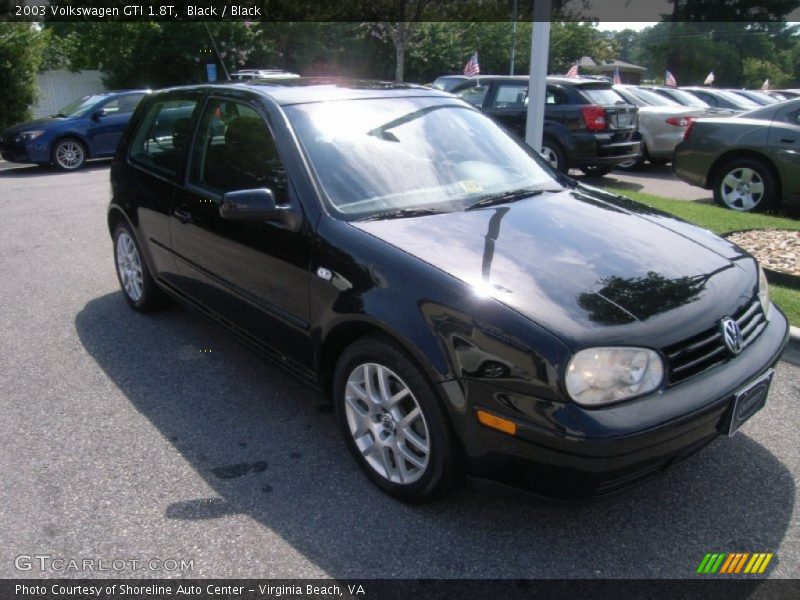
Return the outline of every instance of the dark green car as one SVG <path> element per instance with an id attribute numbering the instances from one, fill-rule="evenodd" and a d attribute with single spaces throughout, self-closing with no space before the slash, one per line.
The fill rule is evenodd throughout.
<path id="1" fill-rule="evenodd" d="M 782 203 L 800 207 L 800 98 L 767 106 L 732 117 L 699 119 L 688 127 L 683 140 L 676 148 L 672 164 L 674 173 L 681 179 L 693 185 L 713 190 L 715 200 L 723 206 L 740 211 L 766 211 L 777 207 Z"/>

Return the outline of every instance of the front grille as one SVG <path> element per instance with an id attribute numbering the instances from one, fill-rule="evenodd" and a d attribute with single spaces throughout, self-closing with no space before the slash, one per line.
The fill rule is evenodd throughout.
<path id="1" fill-rule="evenodd" d="M 668 347 L 664 349 L 669 368 L 668 386 L 676 384 L 727 361 L 731 358 L 731 354 L 724 343 L 720 327 L 717 325 L 693 337 Z M 766 326 L 767 322 L 759 301 L 757 298 L 748 306 L 741 310 L 733 317 L 737 322 L 741 330 L 743 342 L 743 348 L 749 345 L 763 330 Z"/>

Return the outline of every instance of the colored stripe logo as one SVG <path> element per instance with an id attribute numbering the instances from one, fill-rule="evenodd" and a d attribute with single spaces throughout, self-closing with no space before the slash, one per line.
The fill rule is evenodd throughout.
<path id="1" fill-rule="evenodd" d="M 774 553 L 707 553 L 699 565 L 696 571 L 699 574 L 763 574 L 771 560 Z"/>

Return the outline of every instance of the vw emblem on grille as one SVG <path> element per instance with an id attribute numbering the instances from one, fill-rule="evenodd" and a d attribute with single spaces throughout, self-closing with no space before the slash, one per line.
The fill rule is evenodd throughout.
<path id="1" fill-rule="evenodd" d="M 736 355 L 741 352 L 743 342 L 741 330 L 737 322 L 730 317 L 726 317 L 721 320 L 720 325 L 724 342 L 726 346 L 732 354 Z"/>

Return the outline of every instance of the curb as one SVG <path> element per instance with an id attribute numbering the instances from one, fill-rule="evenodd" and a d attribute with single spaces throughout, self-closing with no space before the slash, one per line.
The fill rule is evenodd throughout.
<path id="1" fill-rule="evenodd" d="M 781 357 L 781 359 L 795 365 L 800 366 L 800 327 L 790 326 L 790 338 L 788 344 Z"/>

